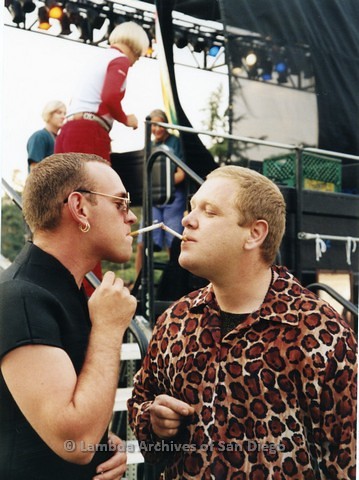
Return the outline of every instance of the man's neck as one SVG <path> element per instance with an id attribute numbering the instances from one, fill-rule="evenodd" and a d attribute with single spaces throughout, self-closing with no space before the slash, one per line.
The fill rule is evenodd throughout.
<path id="1" fill-rule="evenodd" d="M 83 251 L 76 251 L 73 246 L 77 243 L 72 241 L 70 245 L 65 243 L 62 237 L 60 246 L 57 235 L 48 233 L 44 234 L 38 232 L 34 237 L 33 243 L 44 251 L 57 259 L 63 266 L 69 270 L 74 277 L 77 285 L 80 287 L 83 281 L 84 275 L 94 267 L 93 263 L 89 262 L 89 266 L 87 270 L 83 268 L 84 263 L 83 258 Z"/>
<path id="2" fill-rule="evenodd" d="M 58 128 L 53 126 L 49 124 L 46 124 L 45 129 L 50 133 L 55 136 L 57 135 L 59 129 Z"/>
<path id="3" fill-rule="evenodd" d="M 249 313 L 258 310 L 261 306 L 272 282 L 272 270 L 269 266 L 263 268 L 254 270 L 250 272 L 244 272 L 239 274 L 236 279 L 231 280 L 227 279 L 225 283 L 220 283 L 212 282 L 217 301 L 222 311 L 234 313 Z"/>

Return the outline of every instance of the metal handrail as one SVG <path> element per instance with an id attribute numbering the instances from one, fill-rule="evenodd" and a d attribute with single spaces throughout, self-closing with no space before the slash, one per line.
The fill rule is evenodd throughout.
<path id="1" fill-rule="evenodd" d="M 5 191 L 10 198 L 15 204 L 18 207 L 22 210 L 22 200 L 20 194 L 13 189 L 7 181 L 3 178 L 2 179 L 2 185 Z"/>
<path id="2" fill-rule="evenodd" d="M 195 129 L 191 127 L 186 127 L 174 124 L 159 122 L 150 122 L 150 124 L 158 125 L 168 129 L 176 130 L 180 132 L 184 132 L 213 137 L 217 137 L 230 140 L 238 141 L 271 147 L 290 150 L 304 152 L 323 154 L 323 155 L 340 157 L 357 161 L 359 161 L 359 155 L 355 155 L 310 147 L 306 147 L 301 144 L 298 145 L 282 143 L 253 138 L 254 137 L 237 136 L 220 132 Z"/>
<path id="3" fill-rule="evenodd" d="M 351 313 L 356 317 L 358 317 L 358 306 L 355 305 L 350 301 L 346 299 L 329 285 L 317 282 L 319 283 L 312 283 L 306 286 L 306 288 L 312 291 L 322 290 L 329 294 L 332 298 L 342 305 L 344 309 L 348 310 Z"/>
<path id="4" fill-rule="evenodd" d="M 145 161 L 146 165 L 145 172 L 145 178 L 144 211 L 146 224 L 152 224 L 152 172 L 153 166 L 156 160 L 164 155 L 170 159 L 175 165 L 183 170 L 189 178 L 200 186 L 204 181 L 201 177 L 194 172 L 191 168 L 175 155 L 172 151 L 165 147 L 160 146 L 155 148 Z M 141 274 L 141 304 L 143 308 L 145 317 L 149 319 L 153 325 L 155 321 L 154 296 L 154 279 L 153 256 L 153 244 L 151 236 L 144 236 L 144 262 Z"/>

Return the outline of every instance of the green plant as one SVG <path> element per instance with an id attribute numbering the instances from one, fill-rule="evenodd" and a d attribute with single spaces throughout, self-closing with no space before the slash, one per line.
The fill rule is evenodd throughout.
<path id="1" fill-rule="evenodd" d="M 1 251 L 2 255 L 11 261 L 13 261 L 25 243 L 26 227 L 21 211 L 6 195 L 2 200 L 1 211 Z"/>
<path id="2" fill-rule="evenodd" d="M 250 161 L 247 154 L 248 150 L 256 145 L 230 139 L 226 139 L 219 135 L 215 137 L 211 137 L 211 144 L 209 150 L 218 164 L 235 164 L 244 166 L 248 166 Z M 208 119 L 202 124 L 210 131 L 226 134 L 230 133 L 230 122 L 235 123 L 243 119 L 243 116 L 230 119 L 231 111 L 231 106 L 228 105 L 225 109 L 221 108 L 223 101 L 223 85 L 221 84 L 210 95 L 208 103 L 208 107 L 204 110 L 208 112 Z M 261 136 L 260 139 L 265 139 L 265 136 Z"/>

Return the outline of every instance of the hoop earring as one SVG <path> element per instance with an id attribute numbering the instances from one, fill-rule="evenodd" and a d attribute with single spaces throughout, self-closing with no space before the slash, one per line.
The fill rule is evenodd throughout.
<path id="1" fill-rule="evenodd" d="M 84 233 L 85 233 L 89 232 L 91 227 L 90 226 L 89 222 L 85 222 L 87 223 L 84 225 L 80 223 L 79 226 L 80 231 Z"/>

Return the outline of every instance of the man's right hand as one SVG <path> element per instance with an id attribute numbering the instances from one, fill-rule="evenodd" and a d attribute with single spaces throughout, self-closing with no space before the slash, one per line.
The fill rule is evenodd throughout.
<path id="1" fill-rule="evenodd" d="M 127 117 L 127 125 L 128 127 L 132 127 L 133 129 L 137 129 L 138 127 L 138 121 L 137 117 L 133 114 L 129 114 Z"/>
<path id="2" fill-rule="evenodd" d="M 88 304 L 90 316 L 93 327 L 97 326 L 101 328 L 110 327 L 114 331 L 118 330 L 123 333 L 128 327 L 132 319 L 136 309 L 137 303 L 136 298 L 130 294 L 122 279 L 116 277 L 113 272 L 108 271 L 104 274 L 102 282 L 96 289 L 90 298 Z"/>
<path id="3" fill-rule="evenodd" d="M 195 411 L 193 407 L 182 401 L 165 394 L 162 394 L 157 396 L 149 409 L 151 421 L 152 429 L 156 436 L 163 439 L 169 439 L 177 435 L 180 429 L 181 425 L 185 418 L 193 414 Z"/>

